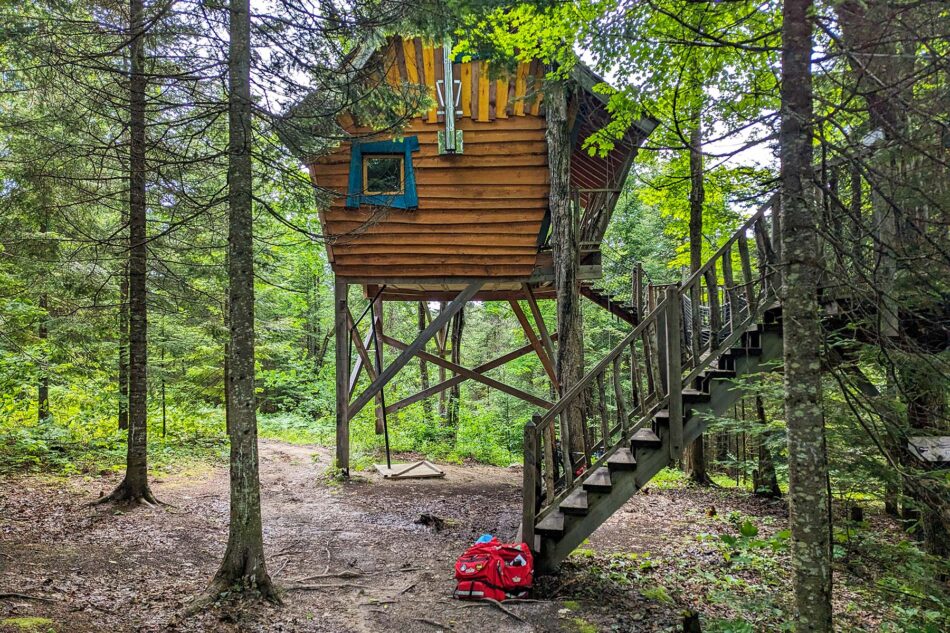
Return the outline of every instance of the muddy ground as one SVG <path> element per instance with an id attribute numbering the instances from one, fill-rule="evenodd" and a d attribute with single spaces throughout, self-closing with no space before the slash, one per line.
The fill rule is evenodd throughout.
<path id="1" fill-rule="evenodd" d="M 47 618 L 37 630 L 76 633 L 95 631 L 208 631 L 365 632 L 671 630 L 683 617 L 673 609 L 631 593 L 592 599 L 568 574 L 542 582 L 536 601 L 508 605 L 511 615 L 490 605 L 461 603 L 451 599 L 453 560 L 478 536 L 487 532 L 507 538 L 516 532 L 520 510 L 520 470 L 474 465 L 444 465 L 445 479 L 394 482 L 366 472 L 350 484 L 333 483 L 323 476 L 331 457 L 329 449 L 261 441 L 261 464 L 264 534 L 270 573 L 283 588 L 307 584 L 307 589 L 285 589 L 283 607 L 259 604 L 241 608 L 221 604 L 193 617 L 182 616 L 190 600 L 201 592 L 215 572 L 227 539 L 228 475 L 225 467 L 205 468 L 155 479 L 152 489 L 160 500 L 172 505 L 166 509 L 142 507 L 125 512 L 110 506 L 85 505 L 117 484 L 116 475 L 51 481 L 33 477 L 0 480 L 0 594 L 22 593 L 0 599 L 0 630 L 15 630 L 15 618 Z M 591 538 L 591 551 L 687 553 L 710 505 L 757 503 L 750 499 L 688 490 L 655 491 L 635 497 Z M 447 520 L 441 529 L 418 522 L 424 513 Z M 780 504 L 755 510 L 781 516 Z"/>

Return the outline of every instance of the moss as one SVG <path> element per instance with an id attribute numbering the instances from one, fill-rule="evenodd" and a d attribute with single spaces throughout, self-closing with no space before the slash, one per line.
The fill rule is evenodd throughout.
<path id="1" fill-rule="evenodd" d="M 580 603 L 574 600 L 565 600 L 562 604 L 564 608 L 568 609 L 572 611 L 576 611 L 580 609 Z"/>
<path id="2" fill-rule="evenodd" d="M 598 633 L 597 627 L 582 618 L 577 617 L 572 619 L 573 624 L 577 633 Z"/>
<path id="3" fill-rule="evenodd" d="M 0 628 L 7 629 L 11 629 L 18 632 L 43 633 L 55 633 L 54 622 L 48 618 L 38 617 L 17 617 L 13 618 L 8 618 L 0 621 Z"/>

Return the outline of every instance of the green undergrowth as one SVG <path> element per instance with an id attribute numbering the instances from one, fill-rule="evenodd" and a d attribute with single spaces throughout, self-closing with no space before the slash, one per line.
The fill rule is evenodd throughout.
<path id="1" fill-rule="evenodd" d="M 21 473 L 45 473 L 61 475 L 96 474 L 125 468 L 127 431 L 118 429 L 114 411 L 96 406 L 94 400 L 82 398 L 67 400 L 63 398 L 53 417 L 38 421 L 34 410 L 18 410 L 7 402 L 0 419 L 0 474 Z M 189 467 L 196 462 L 219 461 L 226 457 L 227 447 L 222 413 L 219 409 L 169 406 L 166 410 L 165 432 L 163 436 L 161 411 L 156 409 L 149 410 L 149 459 L 152 472 L 157 474 Z"/>
<path id="2" fill-rule="evenodd" d="M 721 516 L 696 518 L 695 532 L 681 541 L 662 545 L 662 552 L 600 554 L 587 545 L 575 551 L 565 564 L 560 585 L 573 587 L 569 594 L 562 594 L 563 604 L 575 612 L 583 604 L 586 614 L 603 608 L 601 630 L 615 630 L 626 625 L 620 613 L 661 613 L 674 620 L 687 610 L 701 613 L 703 631 L 726 633 L 793 631 L 793 618 L 790 612 L 790 533 L 779 518 L 749 516 L 734 512 Z M 940 579 L 950 573 L 950 564 L 923 553 L 917 545 L 904 539 L 898 530 L 842 521 L 835 529 L 835 594 L 836 630 L 887 633 L 934 633 L 950 630 L 950 592 Z"/>

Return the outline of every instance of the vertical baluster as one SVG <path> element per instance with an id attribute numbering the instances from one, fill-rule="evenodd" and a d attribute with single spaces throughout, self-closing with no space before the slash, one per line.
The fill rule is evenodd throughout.
<path id="1" fill-rule="evenodd" d="M 627 412 L 624 400 L 623 391 L 621 381 L 621 355 L 618 354 L 613 361 L 613 377 L 616 405 L 616 413 L 618 420 L 618 424 L 621 430 L 621 434 L 625 437 L 627 429 Z"/>
<path id="2" fill-rule="evenodd" d="M 645 370 L 647 374 L 648 382 L 648 387 L 651 394 L 657 400 L 661 398 L 661 384 L 658 373 L 658 365 L 655 352 L 656 348 L 656 331 L 655 324 L 649 324 L 645 329 L 643 333 L 644 355 Z M 655 288 L 650 283 L 647 288 L 647 300 L 648 304 L 647 308 L 650 313 L 656 308 L 656 301 Z"/>
<path id="3" fill-rule="evenodd" d="M 748 315 L 754 313 L 756 309 L 755 302 L 755 293 L 752 284 L 753 282 L 750 257 L 747 239 L 743 231 L 738 238 L 738 243 L 742 273 L 743 283 L 747 305 Z"/>
<path id="4" fill-rule="evenodd" d="M 712 351 L 718 347 L 718 339 L 719 333 L 722 328 L 721 323 L 719 295 L 719 291 L 715 261 L 712 261 L 704 274 L 708 296 L 710 336 L 709 341 L 709 350 Z"/>
<path id="5" fill-rule="evenodd" d="M 642 388 L 641 377 L 638 358 L 636 350 L 637 341 L 635 339 L 630 345 L 631 402 L 632 411 L 640 413 L 643 407 Z"/>
<path id="6" fill-rule="evenodd" d="M 678 287 L 674 285 L 668 288 L 666 313 L 664 319 L 667 323 L 668 341 L 667 351 L 668 355 L 667 365 L 668 375 L 669 394 L 670 398 L 668 407 L 670 423 L 670 456 L 672 460 L 679 457 L 684 447 L 683 428 L 682 377 L 680 339 L 679 332 L 682 328 L 681 307 L 679 301 Z"/>
<path id="7" fill-rule="evenodd" d="M 657 383 L 658 389 L 658 401 L 663 399 L 669 392 L 667 368 L 668 341 L 669 335 L 667 331 L 667 324 L 666 319 L 662 318 L 662 315 L 658 315 L 658 318 L 654 319 L 656 330 L 656 337 L 657 347 L 655 357 L 656 365 L 658 370 L 659 378 Z"/>
<path id="8" fill-rule="evenodd" d="M 571 433 L 569 428 L 568 407 L 560 413 L 560 446 L 562 454 L 563 478 L 563 484 L 565 488 L 570 487 L 574 479 L 574 474 L 573 461 L 571 453 Z"/>
<path id="9" fill-rule="evenodd" d="M 728 333 L 733 333 L 736 321 L 736 313 L 737 303 L 735 299 L 735 285 L 732 266 L 732 248 L 730 245 L 723 254 L 722 264 L 724 287 L 724 305 L 728 307 Z"/>
<path id="10" fill-rule="evenodd" d="M 534 530 L 537 510 L 537 494 L 538 438 L 537 427 L 541 417 L 536 415 L 525 425 L 524 434 L 523 496 L 522 531 L 522 539 L 531 549 L 535 550 Z M 551 496 L 547 499 L 550 503 Z"/>
<path id="11" fill-rule="evenodd" d="M 691 305 L 690 310 L 691 326 L 692 332 L 690 340 L 691 358 L 691 366 L 696 367 L 699 363 L 702 344 L 701 338 L 702 334 L 701 303 L 701 277 L 697 277 L 692 282 L 689 288 L 689 293 Z"/>
<path id="12" fill-rule="evenodd" d="M 552 499 L 555 495 L 555 481 L 557 477 L 557 467 L 554 448 L 556 444 L 556 431 L 553 422 L 547 424 L 542 434 L 543 441 L 544 477 L 544 484 L 548 500 Z"/>
<path id="13" fill-rule="evenodd" d="M 578 395 L 582 400 L 582 418 L 581 422 L 583 431 L 583 441 L 584 463 L 587 468 L 590 468 L 592 461 L 592 447 L 596 443 L 592 441 L 592 430 L 589 425 L 589 421 L 592 417 L 592 386 L 589 386 Z"/>
<path id="14" fill-rule="evenodd" d="M 634 268 L 631 287 L 631 304 L 634 308 L 636 316 L 636 324 L 638 324 L 644 319 L 643 302 L 643 291 L 642 287 L 643 271 L 642 265 L 638 262 Z"/>
<path id="15" fill-rule="evenodd" d="M 599 414 L 601 425 L 601 429 L 603 440 L 603 449 L 605 452 L 609 445 L 609 439 L 611 436 L 609 426 L 606 402 L 606 394 L 605 383 L 603 374 L 598 374 L 597 379 L 597 386 L 599 409 Z"/>

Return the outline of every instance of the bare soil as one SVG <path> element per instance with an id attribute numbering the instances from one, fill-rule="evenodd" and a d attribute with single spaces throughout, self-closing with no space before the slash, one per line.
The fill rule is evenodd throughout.
<path id="1" fill-rule="evenodd" d="M 86 504 L 114 488 L 118 477 L 51 479 L 24 477 L 0 480 L 0 593 L 19 593 L 31 597 L 0 596 L 0 631 L 19 631 L 15 618 L 49 618 L 38 630 L 75 633 L 94 631 L 279 631 L 283 632 L 488 631 L 670 630 L 683 618 L 676 610 L 632 592 L 590 598 L 576 592 L 570 572 L 539 582 L 537 602 L 505 603 L 511 615 L 489 604 L 463 603 L 452 599 L 454 559 L 483 532 L 510 539 L 516 532 L 520 511 L 520 470 L 474 465 L 443 465 L 445 479 L 390 481 L 368 472 L 346 484 L 329 481 L 323 476 L 332 456 L 327 448 L 261 441 L 261 468 L 265 539 L 270 573 L 283 589 L 284 606 L 221 603 L 193 617 L 182 615 L 191 599 L 206 588 L 226 545 L 228 512 L 228 475 L 226 467 L 206 468 L 155 479 L 151 490 L 170 507 L 125 509 Z M 593 536 L 589 547 L 596 552 L 627 551 L 686 555 L 712 505 L 722 514 L 739 504 L 761 504 L 753 511 L 781 517 L 783 506 L 712 492 L 673 490 L 637 495 Z M 441 529 L 418 522 L 426 512 L 446 521 Z"/>

